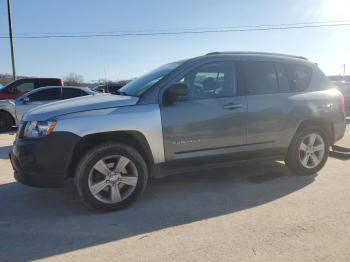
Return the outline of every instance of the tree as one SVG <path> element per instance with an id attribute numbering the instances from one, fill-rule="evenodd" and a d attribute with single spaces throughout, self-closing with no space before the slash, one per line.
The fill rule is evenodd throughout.
<path id="1" fill-rule="evenodd" d="M 78 86 L 83 85 L 84 80 L 82 75 L 80 75 L 75 73 L 71 73 L 69 74 L 64 78 L 65 84 L 65 85 L 70 86 L 68 85 L 74 86 Z"/>

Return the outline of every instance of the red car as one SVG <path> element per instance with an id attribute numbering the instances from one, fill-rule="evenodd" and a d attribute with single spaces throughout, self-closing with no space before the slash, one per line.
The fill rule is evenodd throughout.
<path id="1" fill-rule="evenodd" d="M 24 78 L 22 79 L 16 80 L 14 81 L 2 88 L 0 88 L 0 100 L 11 99 L 15 99 L 20 96 L 27 92 L 31 91 L 34 89 L 46 86 L 63 86 L 64 84 L 63 80 L 58 78 Z"/>

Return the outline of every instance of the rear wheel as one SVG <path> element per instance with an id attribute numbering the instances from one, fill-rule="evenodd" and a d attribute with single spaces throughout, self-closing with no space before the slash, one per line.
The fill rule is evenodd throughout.
<path id="1" fill-rule="evenodd" d="M 327 136 L 325 132 L 321 128 L 314 126 L 303 129 L 296 135 L 291 144 L 288 151 L 285 161 L 287 165 L 290 169 L 298 174 L 314 174 L 321 170 L 325 164 L 328 158 L 329 152 L 329 144 Z"/>
<path id="2" fill-rule="evenodd" d="M 147 184 L 148 177 L 146 163 L 138 152 L 129 146 L 123 144 L 112 143 L 97 146 L 88 152 L 81 160 L 78 165 L 75 179 L 78 192 L 83 203 L 92 208 L 105 211 L 114 211 L 128 206 L 134 202 L 141 194 L 144 190 Z"/>
<path id="3" fill-rule="evenodd" d="M 6 132 L 10 130 L 14 123 L 13 124 L 13 120 L 10 114 L 6 112 L 0 112 L 0 132 Z"/>

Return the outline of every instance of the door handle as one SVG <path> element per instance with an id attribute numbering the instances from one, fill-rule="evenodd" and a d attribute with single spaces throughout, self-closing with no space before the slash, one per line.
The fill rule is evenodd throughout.
<path id="1" fill-rule="evenodd" d="M 228 110 L 232 110 L 240 108 L 244 107 L 243 106 L 242 104 L 238 104 L 230 103 L 225 105 L 224 104 L 223 109 Z"/>

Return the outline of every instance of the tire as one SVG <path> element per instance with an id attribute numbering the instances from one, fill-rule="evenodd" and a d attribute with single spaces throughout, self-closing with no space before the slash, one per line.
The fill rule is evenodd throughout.
<path id="1" fill-rule="evenodd" d="M 317 126 L 310 126 L 304 128 L 297 133 L 293 139 L 289 147 L 285 160 L 286 165 L 295 173 L 299 175 L 311 175 L 315 174 L 322 169 L 326 162 L 328 158 L 329 154 L 329 144 L 328 137 L 324 130 Z M 313 147 L 311 144 L 315 134 L 316 136 Z M 320 150 L 322 142 L 324 145 L 324 151 Z"/>
<path id="2" fill-rule="evenodd" d="M 1 111 L 0 114 L 0 132 L 5 132 L 9 131 L 12 127 L 14 123 L 13 124 L 13 120 L 10 114 L 6 112 Z"/>
<path id="3" fill-rule="evenodd" d="M 142 194 L 146 187 L 148 179 L 148 170 L 145 162 L 141 155 L 134 149 L 127 145 L 118 143 L 100 144 L 93 148 L 86 153 L 79 162 L 75 174 L 75 182 L 78 193 L 82 202 L 90 208 L 102 211 L 115 211 L 125 208 L 133 203 Z M 106 171 L 105 167 L 109 168 Z"/>

